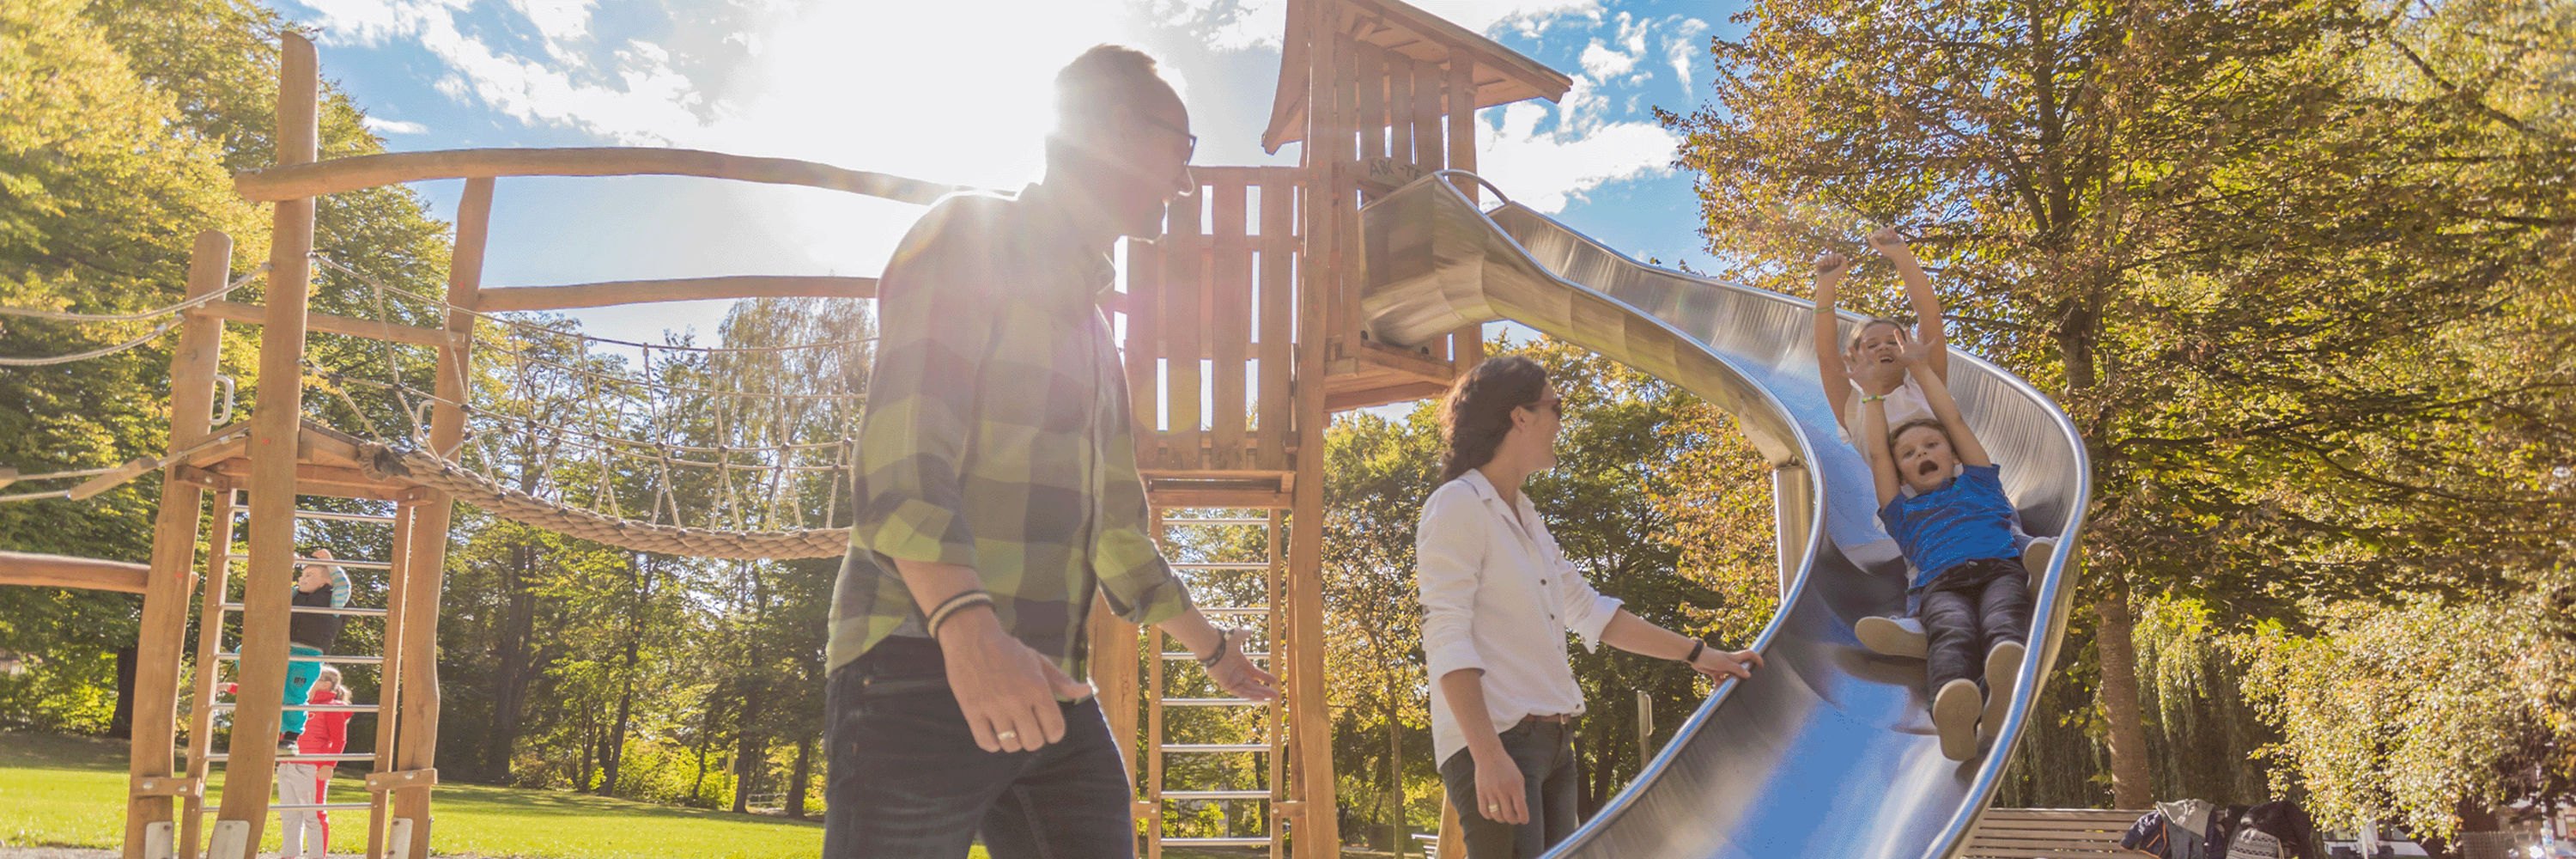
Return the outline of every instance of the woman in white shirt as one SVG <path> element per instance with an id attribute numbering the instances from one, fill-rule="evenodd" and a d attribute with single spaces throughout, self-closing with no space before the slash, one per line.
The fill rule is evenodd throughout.
<path id="1" fill-rule="evenodd" d="M 1566 652 L 1567 632 L 1580 636 L 1589 649 L 1603 642 L 1633 653 L 1683 661 L 1712 680 L 1747 676 L 1762 660 L 1752 651 L 1722 652 L 1638 618 L 1592 588 L 1559 549 L 1521 488 L 1526 478 L 1557 463 L 1553 447 L 1561 428 L 1562 402 L 1540 365 L 1524 356 L 1485 360 L 1457 382 L 1444 404 L 1446 455 L 1440 484 L 1425 503 L 1417 538 L 1418 583 L 1425 610 L 1423 629 L 1435 746 L 1449 799 L 1459 809 L 1467 859 L 1529 859 L 1569 835 L 1577 824 L 1571 721 L 1585 710 Z"/>

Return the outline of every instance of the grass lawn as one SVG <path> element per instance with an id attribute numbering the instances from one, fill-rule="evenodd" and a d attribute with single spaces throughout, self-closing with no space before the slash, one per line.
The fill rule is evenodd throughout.
<path id="1" fill-rule="evenodd" d="M 810 859 L 821 852 L 822 828 L 819 823 L 682 808 L 567 793 L 445 783 L 436 789 L 435 853 L 539 859 Z M 0 847 L 118 847 L 123 829 L 127 747 L 119 742 L 61 736 L 0 733 Z M 1267 852 L 1166 849 L 1165 859 L 1249 859 Z M 330 786 L 333 801 L 356 801 L 366 796 L 359 781 L 344 772 Z M 273 853 L 280 847 L 274 819 L 264 830 L 264 850 Z M 333 844 L 334 851 L 363 852 L 363 841 L 346 836 Z M 350 833 L 362 840 L 361 812 L 343 812 Z M 1352 850 L 1345 857 L 1387 856 Z M 979 846 L 974 859 L 986 859 Z"/>

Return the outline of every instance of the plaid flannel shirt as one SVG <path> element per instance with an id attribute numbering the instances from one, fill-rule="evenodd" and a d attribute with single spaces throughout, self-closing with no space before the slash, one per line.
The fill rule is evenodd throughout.
<path id="1" fill-rule="evenodd" d="M 1146 532 L 1148 507 L 1136 461 L 1122 364 L 1101 301 L 1112 294 L 1112 266 L 1105 248 L 1084 246 L 1066 211 L 1033 185 L 1016 200 L 992 194 L 955 194 L 934 205 L 900 243 L 879 284 L 879 346 L 859 435 L 853 542 L 836 581 L 828 653 L 829 668 L 846 665 L 898 631 L 920 635 L 922 614 L 896 570 L 895 559 L 952 563 L 975 568 L 1005 629 L 1077 678 L 1085 677 L 1083 632 L 1095 587 L 1119 617 L 1141 624 L 1160 623 L 1191 607 L 1188 593 Z"/>

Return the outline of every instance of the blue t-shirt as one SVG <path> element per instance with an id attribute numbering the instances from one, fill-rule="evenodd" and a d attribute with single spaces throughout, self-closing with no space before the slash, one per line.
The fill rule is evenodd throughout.
<path id="1" fill-rule="evenodd" d="M 1913 587 L 1922 587 L 1952 567 L 1976 559 L 2017 557 L 2021 553 L 2013 533 L 2017 513 L 1999 483 L 1999 466 L 1963 466 L 1959 475 L 1936 489 L 1908 498 L 1901 493 L 1881 510 L 1879 516 L 1905 556 L 1919 570 Z"/>

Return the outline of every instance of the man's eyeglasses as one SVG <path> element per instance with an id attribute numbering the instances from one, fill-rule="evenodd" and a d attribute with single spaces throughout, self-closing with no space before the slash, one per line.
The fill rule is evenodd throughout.
<path id="1" fill-rule="evenodd" d="M 1187 146 L 1184 158 L 1185 162 L 1194 155 L 1198 137 L 1182 127 L 1176 126 L 1144 111 L 1137 111 L 1136 115 L 1148 122 L 1181 135 L 1185 139 Z"/>

